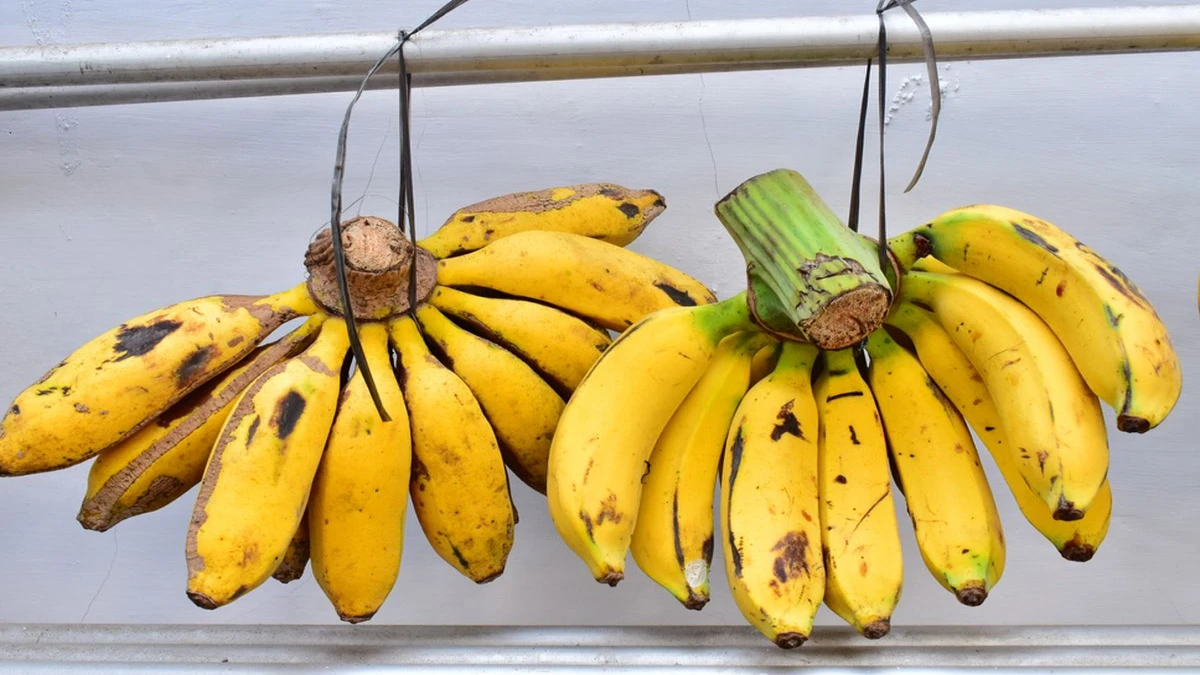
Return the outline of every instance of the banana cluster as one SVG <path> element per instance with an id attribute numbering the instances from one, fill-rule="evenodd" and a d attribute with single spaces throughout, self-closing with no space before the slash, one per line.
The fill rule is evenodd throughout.
<path id="1" fill-rule="evenodd" d="M 832 351 L 767 335 L 753 320 L 745 293 L 715 304 L 655 311 L 623 333 L 587 374 L 563 411 L 549 455 L 548 504 L 558 533 L 601 583 L 619 583 L 629 551 L 639 568 L 691 610 L 706 604 L 715 547 L 724 547 L 725 574 L 735 600 L 748 622 L 782 648 L 796 647 L 808 639 L 821 602 L 869 639 L 885 636 L 901 594 L 904 573 L 892 484 L 904 497 L 922 559 L 933 577 L 966 606 L 980 605 L 1000 579 L 1006 559 L 1003 530 L 971 429 L 983 442 L 1028 521 L 1068 560 L 1089 561 L 1105 537 L 1112 511 L 1107 438 L 1101 400 L 1117 411 L 1120 431 L 1144 432 L 1163 421 L 1180 395 L 1180 365 L 1163 325 L 1145 296 L 1116 267 L 1057 227 L 1027 214 L 994 205 L 954 210 L 887 242 L 900 271 L 899 289 L 884 325 L 856 347 Z"/>
<path id="2" fill-rule="evenodd" d="M 439 556 L 473 582 L 484 583 L 503 573 L 518 517 L 512 503 L 508 472 L 543 493 L 551 439 L 566 400 L 611 341 L 609 330 L 622 330 L 656 310 L 715 302 L 704 285 L 666 265 L 623 248 L 666 206 L 657 192 L 596 183 L 509 195 L 461 209 L 414 250 L 395 226 L 379 219 L 356 219 L 343 227 L 354 315 L 367 364 L 390 422 L 381 419 L 360 366 L 349 357 L 349 335 L 331 275 L 328 231 L 308 249 L 309 281 L 267 297 L 213 296 L 184 302 L 141 315 L 88 342 L 15 399 L 0 423 L 0 474 L 13 476 L 60 469 L 94 458 L 78 520 L 87 529 L 103 531 L 130 517 L 158 510 L 199 486 L 186 538 L 187 594 L 195 604 L 211 609 L 231 602 L 273 577 L 285 583 L 301 576 L 310 559 L 314 576 L 343 621 L 366 621 L 379 609 L 398 578 L 408 499 L 427 539 Z M 269 343 L 270 336 L 295 319 L 299 325 Z"/>

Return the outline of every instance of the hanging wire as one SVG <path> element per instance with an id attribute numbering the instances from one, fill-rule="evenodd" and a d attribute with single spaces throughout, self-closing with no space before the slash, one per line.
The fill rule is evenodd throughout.
<path id="1" fill-rule="evenodd" d="M 409 111 L 411 80 L 404 57 L 404 45 L 417 33 L 440 19 L 454 9 L 464 4 L 468 0 L 450 0 L 411 31 L 399 33 L 396 43 L 369 70 L 347 107 L 339 133 L 331 193 L 331 230 L 335 267 L 342 312 L 347 324 L 351 349 L 375 406 L 383 421 L 391 421 L 379 394 L 359 338 L 355 319 L 353 315 L 349 287 L 345 269 L 345 256 L 341 235 L 342 198 L 349 126 L 353 109 L 365 90 L 370 79 L 394 56 L 398 56 L 400 68 L 401 136 L 400 219 L 407 213 L 411 241 L 415 244 L 415 219 L 412 208 L 413 194 L 411 175 L 411 151 L 409 137 Z M 410 312 L 415 304 L 415 285 L 417 261 L 414 249 L 410 278 Z"/>

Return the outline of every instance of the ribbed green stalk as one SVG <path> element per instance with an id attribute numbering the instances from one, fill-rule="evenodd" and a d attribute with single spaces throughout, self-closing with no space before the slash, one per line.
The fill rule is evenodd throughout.
<path id="1" fill-rule="evenodd" d="M 892 299 L 892 289 L 880 267 L 875 244 L 846 227 L 798 172 L 781 169 L 750 178 L 716 204 L 716 214 L 737 243 L 746 259 L 751 312 L 760 325 L 775 333 L 813 343 L 825 349 L 837 349 L 857 343 L 882 323 Z"/>

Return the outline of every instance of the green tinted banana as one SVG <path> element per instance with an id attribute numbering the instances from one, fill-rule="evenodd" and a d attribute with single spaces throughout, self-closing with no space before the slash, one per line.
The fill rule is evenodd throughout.
<path id="1" fill-rule="evenodd" d="M 594 328 L 578 318 L 554 308 L 531 301 L 501 298 L 490 298 L 467 293 L 446 287 L 436 287 L 429 301 L 433 306 L 525 360 L 540 373 L 566 398 L 576 388 L 591 366 L 611 343 L 611 339 L 606 332 Z"/>
<path id="2" fill-rule="evenodd" d="M 824 369 L 817 377 L 814 388 L 820 420 L 819 447 L 819 473 L 820 515 L 826 575 L 824 603 L 867 638 L 878 639 L 889 633 L 891 616 L 900 598 L 903 578 L 903 558 L 892 494 L 886 439 L 876 403 L 857 366 L 853 349 L 823 352 Z"/>
<path id="3" fill-rule="evenodd" d="M 784 342 L 778 363 L 772 373 L 751 387 L 739 405 L 727 437 L 722 467 L 720 518 L 727 579 L 734 599 L 746 620 L 781 648 L 794 648 L 806 642 L 825 590 L 825 570 L 821 552 L 821 528 L 818 486 L 818 413 L 809 379 L 818 352 L 814 346 L 796 342 Z"/>
<path id="4" fill-rule="evenodd" d="M 1005 437 L 995 403 L 982 378 L 966 356 L 932 315 L 910 303 L 899 303 L 892 310 L 887 322 L 905 333 L 913 344 L 922 365 L 946 396 L 958 409 L 988 449 L 1022 512 L 1031 525 L 1050 541 L 1066 559 L 1083 562 L 1091 559 L 1107 534 L 1112 508 L 1111 489 L 1107 480 L 1103 482 L 1099 492 L 1082 519 L 1071 521 L 1056 520 L 1048 507 L 1026 484 L 1019 471 L 1014 449 Z"/>
<path id="5" fill-rule="evenodd" d="M 358 327 L 362 346 L 379 394 L 391 421 L 383 422 L 370 395 L 360 367 L 341 393 L 336 417 L 312 487 L 307 516 L 314 577 L 343 621 L 356 623 L 370 619 L 382 605 L 392 589 L 400 570 L 412 453 L 412 443 L 406 405 L 392 365 L 387 325 L 365 322 Z"/>
<path id="6" fill-rule="evenodd" d="M 1119 412 L 1118 427 L 1123 431 L 1144 432 L 1159 424 L 1174 407 L 1181 390 L 1181 366 L 1165 327 L 1146 296 L 1116 266 L 1053 224 L 1020 211 L 993 205 L 976 205 L 948 211 L 923 226 L 887 242 L 907 269 L 920 255 L 930 255 L 956 269 L 1010 293 L 1042 317 L 1066 348 L 1092 391 Z"/>
<path id="7" fill-rule="evenodd" d="M 547 490 L 548 506 L 557 530 L 569 547 L 586 562 L 596 580 L 614 585 L 624 576 L 624 564 L 637 517 L 643 478 L 649 456 L 663 428 L 709 365 L 719 342 L 728 334 L 752 327 L 744 293 L 717 304 L 657 311 L 624 332 L 595 364 L 565 407 L 551 447 Z"/>
<path id="8" fill-rule="evenodd" d="M 999 290 L 963 274 L 914 271 L 905 274 L 901 291 L 902 298 L 930 309 L 958 347 L 966 354 L 984 381 L 995 402 L 1005 435 L 1013 443 L 1015 460 L 1026 483 L 1061 520 L 1081 519 L 1099 490 L 1108 471 L 1108 441 L 1099 402 L 1052 331 L 1033 311 Z"/>
<path id="9" fill-rule="evenodd" d="M 665 264 L 606 242 L 569 233 L 531 230 L 514 234 L 472 253 L 438 261 L 438 284 L 453 286 L 476 286 L 549 303 L 593 321 L 607 329 L 622 331 L 653 311 L 678 306 L 691 306 L 715 302 L 715 296 L 696 280 Z"/>
<path id="10" fill-rule="evenodd" d="M 479 249 L 504 237 L 527 230 L 543 230 L 569 232 L 606 241 L 622 247 L 636 239 L 646 225 L 667 208 L 662 196 L 651 190 L 634 190 L 610 183 L 591 183 L 503 195 L 459 209 L 434 233 L 416 244 L 440 259 Z"/>
<path id="11" fill-rule="evenodd" d="M 440 557 L 477 584 L 491 581 L 503 573 L 514 538 L 515 512 L 510 499 L 507 473 L 496 439 L 480 406 L 467 384 L 430 354 L 414 320 L 406 316 L 391 323 L 391 335 L 403 366 L 402 385 L 412 427 L 413 455 L 410 488 L 414 511 L 427 539 Z"/>
<path id="12" fill-rule="evenodd" d="M 526 484 L 541 493 L 545 493 L 547 462 L 552 437 L 565 404 L 561 397 L 525 362 L 492 342 L 461 329 L 431 305 L 424 305 L 418 309 L 417 318 L 426 336 L 444 356 L 446 364 L 470 387 L 492 427 L 507 465 Z"/>
<path id="13" fill-rule="evenodd" d="M 713 550 L 713 508 L 714 490 L 725 439 L 737 407 L 750 385 L 752 360 L 764 346 L 775 341 L 765 333 L 741 332 L 722 339 L 710 365 L 672 416 L 659 437 L 649 459 L 649 469 L 642 482 L 641 498 L 631 544 L 632 555 L 640 569 L 690 609 L 700 610 L 709 600 L 709 576 Z"/>
<path id="14" fill-rule="evenodd" d="M 315 341 L 304 352 L 267 370 L 241 395 L 223 429 L 207 465 L 187 535 L 188 597 L 197 605 L 210 610 L 230 602 L 264 582 L 281 563 L 307 506 L 311 485 L 334 419 L 340 387 L 340 373 L 349 345 L 345 322 L 337 317 L 325 320 Z"/>
<path id="15" fill-rule="evenodd" d="M 0 476 L 28 474 L 59 469 L 82 462 L 125 439 L 198 386 L 240 360 L 280 325 L 299 315 L 317 311 L 303 284 L 273 296 L 211 296 L 182 302 L 139 316 L 89 341 L 14 399 L 0 424 Z"/>
<path id="16" fill-rule="evenodd" d="M 869 336 L 867 346 L 871 359 L 867 377 L 883 420 L 897 481 L 902 489 L 924 563 L 939 583 L 956 596 L 961 603 L 971 606 L 982 604 L 1004 570 L 1005 552 L 1002 528 L 985 475 L 968 428 L 955 407 L 945 397 L 914 356 L 894 341 L 880 328 Z"/>

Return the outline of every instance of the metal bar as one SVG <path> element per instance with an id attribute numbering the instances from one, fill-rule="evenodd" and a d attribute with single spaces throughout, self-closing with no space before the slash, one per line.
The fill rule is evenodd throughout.
<path id="1" fill-rule="evenodd" d="M 523 670 L 634 672 L 671 667 L 689 672 L 705 670 L 762 672 L 771 669 L 805 667 L 836 668 L 919 669 L 923 672 L 959 672 L 963 668 L 1031 670 L 1039 673 L 1055 667 L 1079 667 L 1127 670 L 1154 668 L 1200 668 L 1200 626 L 1024 627 L 899 627 L 881 641 L 867 641 L 848 629 L 819 627 L 810 642 L 796 651 L 782 651 L 748 627 L 562 627 L 448 626 L 296 626 L 220 625 L 192 626 L 124 625 L 64 625 L 0 626 L 0 669 L 6 664 L 55 672 L 84 667 L 124 671 L 136 665 L 250 667 L 254 669 L 393 666 L 432 669 L 468 668 L 504 672 Z"/>
<path id="2" fill-rule="evenodd" d="M 851 16 L 436 30 L 424 31 L 411 42 L 407 55 L 416 86 L 457 85 L 499 82 L 859 64 L 873 53 L 877 24 L 872 13 Z M 0 109 L 57 107 L 229 96 L 253 96 L 347 90 L 395 40 L 395 32 L 382 32 L 77 45 L 0 47 Z M 1186 50 L 1200 49 L 1200 4 L 1164 6 L 937 13 L 926 14 L 941 59 L 950 60 Z M 903 16 L 887 18 L 892 61 L 915 61 L 922 55 L 917 29 Z"/>

